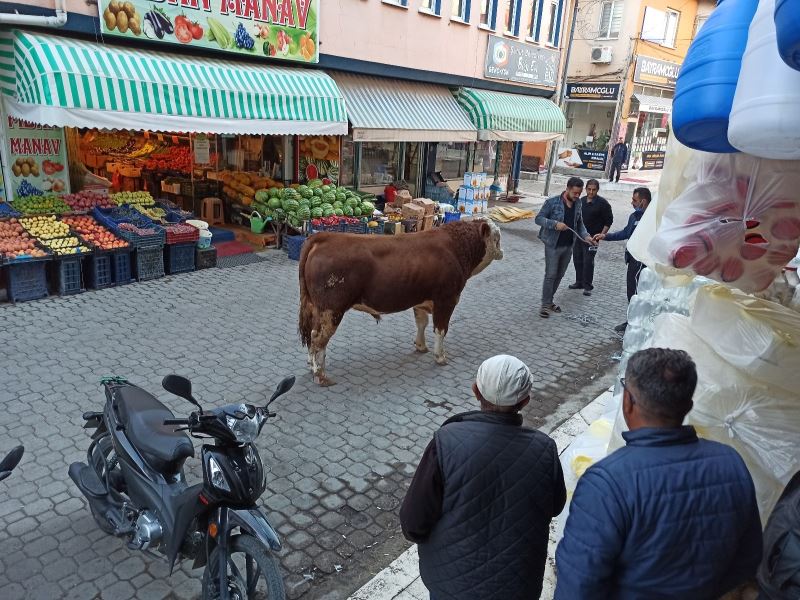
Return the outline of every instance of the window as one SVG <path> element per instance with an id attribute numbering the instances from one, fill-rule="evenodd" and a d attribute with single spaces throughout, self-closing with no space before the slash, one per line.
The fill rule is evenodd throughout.
<path id="1" fill-rule="evenodd" d="M 497 8 L 498 0 L 481 0 L 481 8 L 480 25 L 493 30 L 496 28 L 497 12 Z"/>
<path id="2" fill-rule="evenodd" d="M 652 42 L 667 47 L 675 48 L 678 27 L 680 16 L 679 12 L 668 8 L 666 12 L 655 9 L 651 7 L 646 7 L 641 34 L 641 40 Z"/>
<path id="3" fill-rule="evenodd" d="M 550 9 L 548 31 L 547 43 L 552 46 L 556 47 L 559 45 L 561 25 L 561 16 L 563 0 L 549 0 Z"/>
<path id="4" fill-rule="evenodd" d="M 451 17 L 454 19 L 460 20 L 468 23 L 470 19 L 470 0 L 452 0 L 452 8 Z"/>
<path id="5" fill-rule="evenodd" d="M 420 5 L 420 11 L 429 13 L 437 15 L 441 15 L 441 0 L 421 0 Z"/>
<path id="6" fill-rule="evenodd" d="M 527 28 L 527 35 L 530 40 L 538 41 L 538 30 L 539 32 L 541 18 L 540 11 L 541 0 L 533 0 L 531 4 L 531 9 L 529 15 L 529 20 Z"/>
<path id="7" fill-rule="evenodd" d="M 445 143 L 439 142 L 437 146 L 435 166 L 435 171 L 440 172 L 445 179 L 457 179 L 462 178 L 467 169 L 468 147 L 468 143 L 449 142 Z"/>
<path id="8" fill-rule="evenodd" d="M 392 142 L 363 142 L 362 149 L 360 176 L 361 185 L 370 186 L 384 186 L 397 180 L 397 169 L 399 165 L 400 153 L 400 144 Z"/>
<path id="9" fill-rule="evenodd" d="M 607 1 L 602 3 L 600 23 L 598 34 L 598 38 L 607 39 L 618 39 L 621 27 L 624 2 L 620 0 Z"/>
<path id="10" fill-rule="evenodd" d="M 693 38 L 697 36 L 702 27 L 708 19 L 710 15 L 701 15 L 703 16 L 698 15 L 696 18 L 694 35 Z"/>
<path id="11" fill-rule="evenodd" d="M 505 0 L 505 9 L 503 25 L 504 29 L 503 30 L 506 35 L 519 37 L 520 19 L 521 0 Z"/>
<path id="12" fill-rule="evenodd" d="M 408 0 L 382 0 L 382 2 L 388 4 L 400 7 L 407 8 L 408 4 Z"/>

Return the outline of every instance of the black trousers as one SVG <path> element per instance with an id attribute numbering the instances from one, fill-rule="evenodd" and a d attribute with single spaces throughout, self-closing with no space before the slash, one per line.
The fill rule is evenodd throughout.
<path id="1" fill-rule="evenodd" d="M 610 175 L 609 180 L 618 182 L 621 175 L 622 163 L 616 163 L 612 162 Z M 616 173 L 616 180 L 615 177 L 615 171 Z"/>
<path id="2" fill-rule="evenodd" d="M 575 283 L 579 284 L 586 290 L 593 290 L 593 280 L 596 252 L 596 247 L 593 247 L 580 240 L 576 239 L 573 246 L 573 263 L 575 271 Z M 589 251 L 591 247 L 594 251 Z"/>
<path id="3" fill-rule="evenodd" d="M 627 265 L 627 294 L 628 302 L 630 302 L 632 296 L 636 294 L 639 277 L 642 269 L 647 268 L 644 264 L 632 258 L 631 257 Z"/>

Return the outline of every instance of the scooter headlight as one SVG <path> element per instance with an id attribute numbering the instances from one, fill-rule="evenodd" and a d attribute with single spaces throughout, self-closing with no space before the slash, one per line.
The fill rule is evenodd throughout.
<path id="1" fill-rule="evenodd" d="M 257 437 L 259 433 L 259 420 L 256 414 L 249 415 L 246 411 L 246 406 L 242 405 L 242 409 L 238 415 L 226 415 L 226 425 L 234 435 L 237 441 L 242 444 L 247 444 L 253 442 Z M 237 417 L 241 414 L 241 418 Z"/>
<path id="2" fill-rule="evenodd" d="M 209 457 L 208 464 L 209 472 L 211 483 L 214 487 L 223 491 L 230 492 L 231 490 L 230 486 L 218 462 L 213 457 Z"/>

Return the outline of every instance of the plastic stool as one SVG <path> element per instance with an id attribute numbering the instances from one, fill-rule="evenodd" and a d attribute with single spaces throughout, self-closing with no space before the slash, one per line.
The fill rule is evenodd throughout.
<path id="1" fill-rule="evenodd" d="M 201 219 L 211 225 L 221 224 L 225 224 L 222 200 L 214 197 L 207 197 L 202 200 L 201 213 Z"/>

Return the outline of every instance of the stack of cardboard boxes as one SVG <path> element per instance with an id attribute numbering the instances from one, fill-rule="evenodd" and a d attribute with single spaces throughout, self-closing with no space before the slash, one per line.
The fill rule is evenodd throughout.
<path id="1" fill-rule="evenodd" d="M 457 199 L 457 210 L 462 213 L 468 215 L 480 214 L 488 212 L 488 201 L 490 193 L 486 172 L 467 172 L 464 176 L 464 183 L 459 187 Z"/>
<path id="2" fill-rule="evenodd" d="M 403 190 L 397 193 L 395 200 L 392 204 L 387 204 L 384 211 L 387 215 L 390 211 L 401 211 L 403 221 L 412 221 L 416 223 L 416 231 L 425 231 L 433 228 L 435 220 L 435 202 L 427 198 L 412 198 L 408 191 Z"/>

